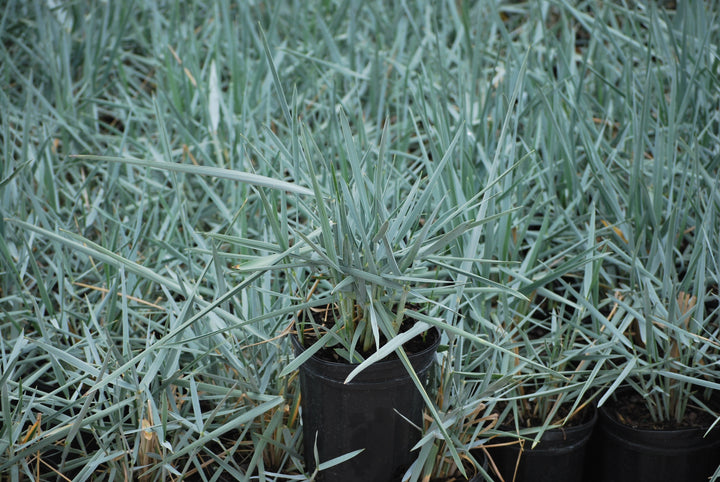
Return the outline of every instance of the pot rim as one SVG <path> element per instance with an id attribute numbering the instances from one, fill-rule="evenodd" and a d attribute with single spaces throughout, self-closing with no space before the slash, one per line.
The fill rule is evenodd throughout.
<path id="1" fill-rule="evenodd" d="M 587 404 L 587 408 L 592 410 L 592 416 L 586 421 L 577 425 L 556 427 L 544 431 L 537 446 L 533 449 L 527 448 L 522 449 L 525 452 L 529 452 L 540 453 L 546 451 L 556 451 L 559 447 L 580 445 L 584 444 L 590 439 L 595 425 L 598 419 L 598 409 L 595 403 Z M 519 437 L 502 436 L 497 439 L 498 441 L 507 439 L 516 440 Z M 529 435 L 523 438 L 529 442 L 534 438 Z M 512 445 L 515 447 L 519 450 L 518 445 Z"/>
<path id="2" fill-rule="evenodd" d="M 691 427 L 676 429 L 652 429 L 635 427 L 621 422 L 610 412 L 610 408 L 603 406 L 599 408 L 600 418 L 603 423 L 609 424 L 618 429 L 619 432 L 644 436 L 655 436 L 658 438 L 674 438 L 678 437 L 685 438 L 694 438 L 699 434 L 701 438 L 710 440 L 715 439 L 720 443 L 720 425 L 712 426 L 712 424 L 704 427 Z M 710 430 L 707 436 L 704 435 Z"/>
<path id="3" fill-rule="evenodd" d="M 621 422 L 611 411 L 612 409 L 607 403 L 597 408 L 603 422 L 609 422 L 613 425 L 628 433 L 641 434 L 644 436 L 652 436 L 652 434 L 666 434 L 672 437 L 694 438 L 699 433 L 703 439 L 711 439 L 716 438 L 720 442 L 720 425 L 714 422 L 704 426 L 698 426 L 670 429 L 654 429 L 637 427 Z M 632 394 L 636 392 L 627 386 L 615 392 L 617 394 L 621 396 L 625 394 Z M 617 398 L 611 402 L 620 403 Z M 706 438 L 704 434 L 710 430 Z"/>
<path id="4" fill-rule="evenodd" d="M 407 375 L 407 371 L 399 359 L 383 359 L 377 361 L 366 368 L 353 379 L 348 385 L 367 383 L 372 383 L 379 380 L 398 379 L 403 378 Z M 344 363 L 325 360 L 314 354 L 299 366 L 303 370 L 308 370 L 314 373 L 321 373 L 327 378 L 343 381 L 360 363 Z M 431 327 L 428 331 L 435 334 L 434 342 L 422 350 L 408 355 L 411 364 L 416 373 L 425 371 L 434 360 L 434 356 L 441 339 L 440 331 L 435 327 Z M 305 347 L 300 342 L 297 334 L 293 332 L 290 336 L 296 355 L 305 351 Z"/>

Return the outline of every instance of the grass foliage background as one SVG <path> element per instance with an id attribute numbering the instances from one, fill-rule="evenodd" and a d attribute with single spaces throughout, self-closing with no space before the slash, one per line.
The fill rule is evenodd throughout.
<path id="1" fill-rule="evenodd" d="M 495 401 L 508 399 L 516 421 L 530 394 L 561 391 L 573 403 L 584 395 L 600 397 L 624 381 L 652 394 L 656 416 L 679 417 L 696 390 L 717 390 L 719 253 L 720 73 L 718 2 L 688 1 L 665 9 L 659 2 L 466 1 L 146 1 L 114 2 L 9 0 L 0 19 L 0 478 L 147 480 L 304 479 L 296 375 L 281 373 L 293 356 L 283 333 L 314 278 L 305 266 L 270 272 L 256 267 L 299 241 L 292 233 L 320 227 L 300 195 L 279 183 L 259 187 L 230 179 L 195 175 L 201 165 L 245 172 L 312 188 L 300 154 L 320 153 L 331 165 L 355 150 L 366 164 L 378 154 L 385 128 L 388 164 L 385 206 L 398 207 L 416 180 L 431 177 L 443 157 L 451 158 L 431 196 L 444 213 L 463 207 L 444 232 L 479 219 L 440 254 L 454 265 L 440 265 L 436 275 L 456 283 L 452 289 L 424 292 L 438 301 L 428 314 L 452 326 L 438 372 L 437 407 L 454 440 L 445 444 L 430 421 L 410 480 L 455 473 L 447 444 L 463 452 L 488 440 L 487 425 L 468 422 L 492 414 Z M 473 341 L 473 336 L 569 376 L 566 385 L 499 351 Z M 178 163 L 191 167 L 185 172 L 149 168 L 149 161 Z M 139 166 L 106 160 L 115 157 L 140 159 Z M 670 403 L 682 382 L 685 403 Z M 318 170 L 317 181 L 327 187 L 330 172 Z"/>

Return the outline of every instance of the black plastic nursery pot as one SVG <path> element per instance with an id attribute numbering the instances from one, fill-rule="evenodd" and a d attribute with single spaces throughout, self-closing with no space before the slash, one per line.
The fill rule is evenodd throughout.
<path id="1" fill-rule="evenodd" d="M 595 482 L 636 482 L 641 481 L 664 482 L 706 482 L 713 474 L 720 464 L 720 427 L 714 429 L 705 436 L 708 428 L 692 428 L 676 430 L 657 430 L 639 429 L 619 422 L 606 407 L 601 407 L 598 422 L 592 444 L 594 456 L 594 462 L 587 473 L 587 480 Z"/>
<path id="2" fill-rule="evenodd" d="M 594 427 L 598 417 L 596 408 L 592 406 L 592 415 L 589 420 L 581 424 L 569 427 L 552 429 L 544 432 L 536 448 L 530 448 L 532 441 L 526 440 L 524 450 L 517 444 L 489 448 L 488 451 L 505 482 L 583 482 L 583 478 L 587 448 Z M 496 442 L 501 443 L 510 440 L 502 439 Z"/>
<path id="3" fill-rule="evenodd" d="M 304 448 L 307 473 L 312 473 L 315 467 L 314 451 L 316 446 L 320 463 L 360 449 L 361 453 L 346 461 L 320 472 L 317 480 L 332 482 L 338 481 L 379 482 L 399 481 L 413 460 L 411 449 L 419 441 L 424 401 L 401 361 L 396 359 L 374 363 L 347 384 L 343 382 L 357 365 L 332 362 L 313 356 L 300 366 L 301 400 Z M 435 340 L 421 352 L 407 355 L 420 380 L 425 382 L 440 340 L 439 333 L 434 329 L 429 332 Z M 304 350 L 296 336 L 292 336 L 296 354 Z"/>

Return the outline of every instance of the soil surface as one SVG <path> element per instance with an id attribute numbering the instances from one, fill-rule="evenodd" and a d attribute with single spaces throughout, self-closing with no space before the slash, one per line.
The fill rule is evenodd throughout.
<path id="1" fill-rule="evenodd" d="M 647 408 L 646 403 L 642 396 L 635 392 L 624 392 L 619 394 L 617 398 L 608 400 L 605 406 L 609 414 L 621 423 L 637 429 L 654 430 L 676 430 L 692 428 L 707 428 L 715 421 L 715 417 L 708 413 L 702 408 L 688 404 L 685 417 L 680 423 L 673 421 L 654 422 Z M 720 407 L 720 397 L 716 396 L 709 403 L 710 407 L 717 411 Z"/>
<path id="2" fill-rule="evenodd" d="M 405 342 L 402 346 L 408 355 L 421 352 L 433 344 L 439 335 L 436 329 L 431 329 Z M 335 326 L 335 320 L 341 318 L 338 312 L 335 308 L 329 307 L 325 310 L 318 311 L 312 313 L 314 319 L 314 323 L 325 328 L 322 333 Z M 322 360 L 339 363 L 347 363 L 347 360 L 336 353 L 337 346 L 321 348 L 315 355 Z M 319 339 L 314 332 L 306 329 L 303 339 L 303 344 L 307 349 Z M 402 333 L 407 331 L 414 326 L 416 320 L 405 317 L 398 332 Z M 371 350 L 364 351 L 361 346 L 357 346 L 356 350 L 364 359 L 376 352 L 374 344 Z M 380 346 L 383 346 L 387 341 L 386 337 L 381 334 L 380 339 Z M 392 353 L 383 360 L 388 360 L 397 359 L 396 353 Z M 407 307 L 417 311 L 418 307 L 414 305 Z"/>

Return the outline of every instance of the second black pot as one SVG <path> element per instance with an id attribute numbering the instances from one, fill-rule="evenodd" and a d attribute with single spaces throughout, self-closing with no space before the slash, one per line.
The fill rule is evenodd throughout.
<path id="1" fill-rule="evenodd" d="M 565 428 L 552 429 L 544 432 L 536 448 L 530 449 L 531 441 L 525 441 L 526 447 L 522 452 L 520 446 L 516 444 L 488 449 L 503 478 L 507 482 L 583 482 L 583 477 L 586 448 L 597 419 L 597 409 L 592 405 L 592 415 L 589 420 L 579 425 Z"/>
<path id="2" fill-rule="evenodd" d="M 647 430 L 639 429 L 619 423 L 606 407 L 602 407 L 593 441 L 594 462 L 589 471 L 587 479 L 596 482 L 633 482 L 642 481 L 665 482 L 706 482 L 720 464 L 720 428 L 715 428 L 705 437 L 706 428 L 693 428 L 677 430 Z"/>
<path id="3" fill-rule="evenodd" d="M 370 366 L 347 384 L 342 383 L 357 365 L 331 362 L 313 356 L 300 367 L 301 397 L 304 448 L 307 473 L 312 473 L 315 467 L 314 449 L 316 445 L 320 463 L 359 449 L 365 450 L 349 460 L 320 472 L 317 480 L 326 481 L 390 482 L 399 481 L 413 460 L 411 449 L 420 438 L 420 432 L 414 425 L 422 427 L 423 399 L 400 360 L 380 361 Z M 425 381 L 440 340 L 439 334 L 433 329 L 428 333 L 433 343 L 421 352 L 409 355 L 411 363 L 420 380 Z M 292 337 L 296 354 L 304 350 L 296 337 Z"/>

